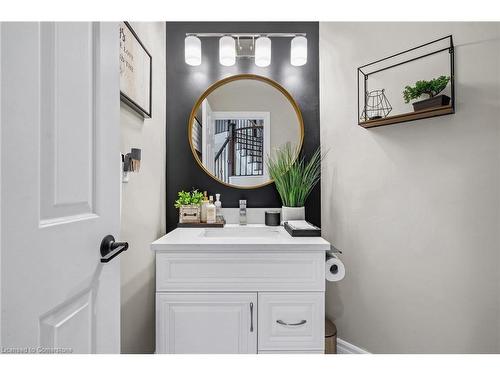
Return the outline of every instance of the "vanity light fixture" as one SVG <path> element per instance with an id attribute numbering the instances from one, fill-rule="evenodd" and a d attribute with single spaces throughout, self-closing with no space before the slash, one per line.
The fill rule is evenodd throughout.
<path id="1" fill-rule="evenodd" d="M 305 33 L 187 33 L 185 40 L 185 60 L 187 65 L 196 66 L 201 64 L 201 38 L 219 38 L 219 61 L 222 66 L 232 66 L 236 63 L 236 59 L 255 58 L 255 64 L 259 67 L 266 67 L 270 65 L 271 61 L 271 38 L 291 38 L 290 50 L 290 61 L 293 66 L 304 66 L 307 62 L 307 39 Z"/>
<path id="2" fill-rule="evenodd" d="M 222 36 L 219 40 L 219 61 L 221 65 L 227 66 L 231 66 L 235 64 L 236 58 L 236 48 L 235 39 L 230 36 Z"/>
<path id="3" fill-rule="evenodd" d="M 255 44 L 255 64 L 260 67 L 266 67 L 270 65 L 271 61 L 271 40 L 268 36 L 263 36 L 256 39 Z"/>
<path id="4" fill-rule="evenodd" d="M 199 38 L 193 35 L 188 35 L 185 39 L 185 60 L 186 64 L 193 66 L 197 66 L 201 64 L 201 42 Z"/>
<path id="5" fill-rule="evenodd" d="M 291 57 L 290 61 L 293 66 L 304 66 L 307 62 L 307 39 L 302 36 L 297 36 L 292 39 L 291 44 Z"/>

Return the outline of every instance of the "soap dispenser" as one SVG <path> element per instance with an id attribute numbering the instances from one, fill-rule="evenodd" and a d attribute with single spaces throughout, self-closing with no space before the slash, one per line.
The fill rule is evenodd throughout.
<path id="1" fill-rule="evenodd" d="M 209 203 L 209 201 L 207 195 L 207 191 L 204 191 L 204 195 L 203 199 L 201 203 L 201 207 L 200 220 L 202 223 L 206 223 L 207 221 L 207 207 Z"/>
<path id="2" fill-rule="evenodd" d="M 209 202 L 206 207 L 206 222 L 209 224 L 215 224 L 216 222 L 216 207 L 213 202 L 213 196 L 210 196 L 209 201 Z"/>
<path id="3" fill-rule="evenodd" d="M 218 192 L 216 195 L 216 200 L 214 204 L 216 208 L 216 220 L 218 221 L 222 221 L 222 212 L 221 207 L 222 209 L 222 203 L 220 200 L 220 195 Z"/>

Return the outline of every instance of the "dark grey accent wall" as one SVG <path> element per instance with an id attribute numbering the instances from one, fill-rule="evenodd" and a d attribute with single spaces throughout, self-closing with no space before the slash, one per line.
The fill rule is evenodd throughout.
<path id="1" fill-rule="evenodd" d="M 175 228 L 178 221 L 178 212 L 173 206 L 178 191 L 196 188 L 209 191 L 210 194 L 221 193 L 222 207 L 238 207 L 238 199 L 247 199 L 248 207 L 281 207 L 281 202 L 273 184 L 257 189 L 240 189 L 224 186 L 206 174 L 199 166 L 192 155 L 188 141 L 188 120 L 192 107 L 201 94 L 214 82 L 232 75 L 244 73 L 258 74 L 275 80 L 289 91 L 298 103 L 304 119 L 305 133 L 303 151 L 306 156 L 311 154 L 320 144 L 319 103 L 319 69 L 318 22 L 166 22 L 166 41 L 167 87 L 166 100 L 167 104 L 166 125 L 166 173 L 166 212 L 167 232 Z M 272 38 L 272 64 L 264 69 L 255 66 L 253 59 L 238 60 L 233 67 L 224 67 L 218 63 L 218 38 L 202 38 L 202 64 L 194 68 L 184 63 L 184 40 L 186 33 L 200 33 L 204 32 L 254 32 L 258 33 L 277 32 L 307 33 L 308 45 L 308 61 L 305 66 L 295 67 L 290 64 L 290 38 Z M 319 184 L 314 190 L 306 203 L 306 219 L 317 225 L 321 225 L 320 198 L 320 189 Z"/>

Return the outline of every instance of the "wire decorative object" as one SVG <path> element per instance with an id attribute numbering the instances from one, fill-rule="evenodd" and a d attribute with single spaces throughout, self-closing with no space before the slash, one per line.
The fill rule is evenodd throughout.
<path id="1" fill-rule="evenodd" d="M 360 121 L 364 121 L 385 118 L 392 111 L 392 107 L 385 94 L 385 89 L 379 89 L 366 92 L 365 97 L 365 106 L 360 117 Z"/>

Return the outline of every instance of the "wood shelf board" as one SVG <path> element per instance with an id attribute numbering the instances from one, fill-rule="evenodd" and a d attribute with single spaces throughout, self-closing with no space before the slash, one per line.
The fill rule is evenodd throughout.
<path id="1" fill-rule="evenodd" d="M 450 105 L 446 106 L 431 108 L 419 111 L 411 112 L 398 115 L 390 116 L 382 119 L 378 119 L 370 120 L 358 123 L 358 125 L 365 128 L 369 128 L 381 126 L 390 125 L 406 122 L 422 119 L 446 115 L 454 113 L 454 108 Z"/>

